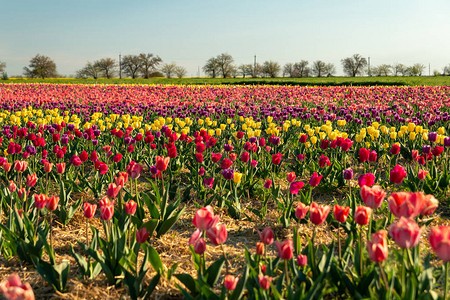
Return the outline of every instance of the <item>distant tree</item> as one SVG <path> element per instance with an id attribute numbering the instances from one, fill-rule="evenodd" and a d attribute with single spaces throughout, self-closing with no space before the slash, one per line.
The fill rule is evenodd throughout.
<path id="1" fill-rule="evenodd" d="M 422 76 L 423 73 L 426 68 L 425 65 L 418 63 L 417 63 L 412 66 L 412 72 L 413 76 Z"/>
<path id="2" fill-rule="evenodd" d="M 285 77 L 288 76 L 292 78 L 292 77 L 296 77 L 295 75 L 294 64 L 292 63 L 286 63 L 283 68 L 283 75 L 281 76 Z"/>
<path id="3" fill-rule="evenodd" d="M 311 70 L 308 67 L 309 62 L 305 60 L 301 60 L 301 61 L 294 64 L 294 73 L 295 77 L 308 77 Z"/>
<path id="4" fill-rule="evenodd" d="M 450 75 L 450 63 L 449 65 L 445 66 L 443 70 L 443 75 L 448 75 L 446 76 Z"/>
<path id="5" fill-rule="evenodd" d="M 344 73 L 345 73 L 349 76 L 353 77 L 364 74 L 366 66 L 367 66 L 367 60 L 360 55 L 359 54 L 355 54 L 351 57 L 349 57 L 341 60 L 343 67 Z"/>
<path id="6" fill-rule="evenodd" d="M 397 63 L 392 66 L 393 75 L 395 76 L 399 76 L 401 74 L 403 77 L 405 72 L 406 67 L 405 65 L 398 63 Z"/>
<path id="7" fill-rule="evenodd" d="M 102 74 L 100 74 L 104 77 L 108 78 L 108 79 L 114 76 L 114 73 L 115 75 L 117 65 L 114 59 L 110 58 L 104 58 L 94 62 L 94 65 L 99 68 Z"/>
<path id="8" fill-rule="evenodd" d="M 161 72 L 168 78 L 172 78 L 173 75 L 176 74 L 177 65 L 174 63 L 169 63 L 171 64 L 165 63 L 161 68 Z"/>
<path id="9" fill-rule="evenodd" d="M 252 65 L 250 64 L 241 64 L 238 68 L 239 73 L 241 74 L 244 79 L 247 75 L 250 76 L 252 75 Z"/>
<path id="10" fill-rule="evenodd" d="M 336 68 L 334 64 L 332 63 L 327 63 L 325 69 L 325 73 L 327 77 L 334 76 L 336 72 Z"/>
<path id="11" fill-rule="evenodd" d="M 184 67 L 180 66 L 176 66 L 175 71 L 174 70 L 175 75 L 179 78 L 185 77 L 187 73 L 187 71 Z"/>
<path id="12" fill-rule="evenodd" d="M 122 68 L 123 72 L 134 79 L 136 78 L 138 74 L 141 69 L 143 63 L 141 58 L 137 55 L 125 55 L 122 60 Z"/>
<path id="13" fill-rule="evenodd" d="M 412 66 L 408 66 L 404 68 L 402 75 L 405 76 L 414 76 L 414 71 Z"/>
<path id="14" fill-rule="evenodd" d="M 270 77 L 273 78 L 277 77 L 281 69 L 280 65 L 276 62 L 272 61 L 265 61 L 263 64 L 262 68 L 263 72 L 265 75 Z"/>
<path id="15" fill-rule="evenodd" d="M 24 67 L 24 75 L 30 78 L 41 78 L 43 79 L 51 77 L 57 77 L 58 75 L 56 69 L 56 65 L 53 60 L 48 57 L 43 55 L 38 54 L 31 59 L 28 67 Z"/>
<path id="16" fill-rule="evenodd" d="M 235 68 L 233 65 L 234 60 L 233 59 L 231 55 L 224 53 L 222 53 L 216 57 L 217 66 L 220 73 L 223 77 L 223 78 L 230 77 L 231 77 L 233 72 Z"/>
<path id="17" fill-rule="evenodd" d="M 87 78 L 91 77 L 95 79 L 99 78 L 99 75 L 100 77 L 102 71 L 100 67 L 95 63 L 92 63 L 88 62 L 85 67 L 78 71 L 77 72 L 76 76 L 79 78 Z"/>
<path id="18" fill-rule="evenodd" d="M 142 74 L 144 78 L 149 78 L 151 73 L 155 72 L 157 67 L 162 61 L 162 59 L 158 56 L 154 56 L 154 55 L 150 53 L 146 54 L 142 53 L 138 55 L 141 61 L 141 65 L 139 70 Z"/>
<path id="19" fill-rule="evenodd" d="M 209 59 L 208 60 L 203 68 L 202 68 L 205 73 L 211 77 L 214 78 L 218 75 L 219 71 L 219 67 L 218 63 L 217 58 L 213 57 Z"/>
<path id="20" fill-rule="evenodd" d="M 444 74 L 442 74 L 437 70 L 435 70 L 437 69 L 433 70 L 433 76 L 440 76 Z"/>
<path id="21" fill-rule="evenodd" d="M 257 77 L 261 76 L 262 72 L 263 72 L 262 67 L 259 63 L 255 63 L 257 64 L 251 64 L 250 72 L 250 76 L 253 78 L 257 78 Z"/>
<path id="22" fill-rule="evenodd" d="M 6 64 L 5 62 L 1 62 L 0 60 L 0 73 L 4 74 L 3 73 L 5 72 Z"/>
<path id="23" fill-rule="evenodd" d="M 311 71 L 315 76 L 319 77 L 323 77 L 321 76 L 326 75 L 326 67 L 327 67 L 326 63 L 320 60 L 316 60 L 318 61 L 313 62 L 312 69 L 311 67 Z"/>
<path id="24" fill-rule="evenodd" d="M 387 76 L 391 75 L 391 72 L 392 66 L 391 66 L 387 64 L 383 64 L 378 66 L 372 69 L 372 73 L 376 75 L 377 76 Z"/>

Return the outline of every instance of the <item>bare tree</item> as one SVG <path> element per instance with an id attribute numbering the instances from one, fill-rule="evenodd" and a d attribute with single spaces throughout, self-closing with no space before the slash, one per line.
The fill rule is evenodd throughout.
<path id="1" fill-rule="evenodd" d="M 294 71 L 295 77 L 308 77 L 311 70 L 310 69 L 308 66 L 309 62 L 305 60 L 301 60 L 301 61 L 294 64 Z"/>
<path id="2" fill-rule="evenodd" d="M 175 75 L 179 78 L 185 77 L 187 73 L 187 71 L 184 67 L 180 66 L 176 66 L 175 71 L 174 70 Z"/>
<path id="3" fill-rule="evenodd" d="M 313 62 L 312 68 L 311 69 L 312 73 L 318 77 L 321 77 L 326 74 L 326 67 L 327 67 L 326 63 L 320 60 L 316 60 L 318 61 Z"/>
<path id="4" fill-rule="evenodd" d="M 392 67 L 393 75 L 395 76 L 399 76 L 401 74 L 403 77 L 405 72 L 406 66 L 400 63 L 395 63 Z"/>
<path id="5" fill-rule="evenodd" d="M 426 68 L 425 65 L 418 63 L 417 63 L 412 66 L 412 74 L 415 76 L 422 76 L 423 73 Z"/>
<path id="6" fill-rule="evenodd" d="M 100 76 L 102 71 L 100 67 L 95 63 L 92 63 L 88 62 L 85 67 L 78 71 L 76 76 L 80 78 L 87 78 L 91 77 L 95 79 L 96 79 Z"/>
<path id="7" fill-rule="evenodd" d="M 332 63 L 327 63 L 325 68 L 325 72 L 327 77 L 334 76 L 336 72 L 336 68 L 334 64 Z"/>
<path id="8" fill-rule="evenodd" d="M 99 68 L 103 76 L 109 79 L 110 78 L 114 76 L 116 69 L 117 65 L 114 59 L 110 58 L 104 58 L 94 62 L 94 65 Z"/>
<path id="9" fill-rule="evenodd" d="M 450 75 L 450 63 L 449 65 L 445 66 L 443 70 L 443 75 L 448 75 L 446 76 Z"/>
<path id="10" fill-rule="evenodd" d="M 141 58 L 137 55 L 125 55 L 122 60 L 122 68 L 123 72 L 134 79 L 137 77 L 138 73 L 140 70 L 142 65 L 142 61 Z"/>
<path id="11" fill-rule="evenodd" d="M 209 59 L 208 60 L 203 68 L 203 71 L 208 75 L 213 78 L 214 78 L 218 75 L 219 69 L 217 58 L 214 57 Z"/>
<path id="12" fill-rule="evenodd" d="M 43 55 L 38 54 L 30 60 L 29 67 L 24 67 L 24 75 L 31 78 L 41 78 L 43 79 L 51 77 L 57 77 L 58 75 L 56 69 L 56 65 L 53 60 L 48 57 Z"/>
<path id="13" fill-rule="evenodd" d="M 372 69 L 372 73 L 376 75 L 374 76 L 388 76 L 391 74 L 392 66 L 391 66 L 387 64 L 383 64 L 378 66 L 377 66 Z"/>
<path id="14" fill-rule="evenodd" d="M 292 78 L 292 77 L 296 77 L 295 75 L 294 64 L 292 63 L 286 63 L 283 68 L 283 75 L 281 76 L 285 77 L 288 76 Z"/>
<path id="15" fill-rule="evenodd" d="M 172 78 L 172 77 L 175 73 L 177 66 L 175 63 L 171 63 L 169 64 L 167 63 L 162 66 L 161 71 L 167 78 Z"/>
<path id="16" fill-rule="evenodd" d="M 142 53 L 139 56 L 141 63 L 140 70 L 139 70 L 142 74 L 144 78 L 149 78 L 151 73 L 155 72 L 157 67 L 162 61 L 162 59 L 158 56 L 154 56 L 154 55 L 150 53 L 146 54 Z"/>
<path id="17" fill-rule="evenodd" d="M 351 57 L 349 57 L 341 60 L 343 67 L 344 72 L 349 76 L 355 77 L 355 76 L 364 74 L 366 66 L 367 66 L 367 60 L 360 55 L 359 54 L 355 54 Z"/>
<path id="18" fill-rule="evenodd" d="M 244 79 L 247 75 L 251 76 L 252 70 L 252 65 L 250 64 L 241 64 L 238 68 L 238 70 Z"/>
<path id="19" fill-rule="evenodd" d="M 219 72 L 220 72 L 223 77 L 223 78 L 230 77 L 231 77 L 233 72 L 235 68 L 233 65 L 234 60 L 233 60 L 232 56 L 226 53 L 222 53 L 216 57 L 217 64 Z"/>
<path id="20" fill-rule="evenodd" d="M 277 77 L 281 69 L 280 65 L 276 62 L 272 61 L 265 61 L 263 64 L 262 69 L 264 74 L 272 78 L 273 78 Z"/>

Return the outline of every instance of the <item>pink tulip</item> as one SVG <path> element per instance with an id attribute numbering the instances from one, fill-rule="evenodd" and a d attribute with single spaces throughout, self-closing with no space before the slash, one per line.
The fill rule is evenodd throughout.
<path id="1" fill-rule="evenodd" d="M 205 231 L 212 227 L 216 225 L 219 219 L 219 216 L 214 216 L 213 210 L 211 206 L 209 205 L 205 207 L 198 210 L 197 211 L 194 217 L 193 222 L 194 226 L 203 231 Z"/>
<path id="2" fill-rule="evenodd" d="M 6 299 L 17 300 L 34 300 L 35 298 L 33 291 L 29 283 L 22 284 L 20 277 L 16 274 L 11 274 L 8 278 L 0 282 L 0 292 Z"/>
<path id="3" fill-rule="evenodd" d="M 373 209 L 376 209 L 380 207 L 386 195 L 386 194 L 383 189 L 379 185 L 375 185 L 371 187 L 365 185 L 361 187 L 360 194 L 363 201 L 366 205 L 367 206 Z"/>
<path id="4" fill-rule="evenodd" d="M 227 238 L 227 233 L 226 226 L 227 225 L 223 224 L 221 226 L 217 225 L 208 229 L 206 233 L 211 242 L 215 245 L 220 245 L 226 242 Z"/>
<path id="5" fill-rule="evenodd" d="M 386 259 L 388 255 L 387 235 L 387 231 L 383 229 L 371 235 L 372 240 L 367 242 L 367 247 L 369 255 L 370 260 L 374 262 L 380 262 Z"/>
<path id="6" fill-rule="evenodd" d="M 135 201 L 131 200 L 129 201 L 124 203 L 125 210 L 126 214 L 130 215 L 134 215 L 136 211 L 137 207 L 137 203 Z"/>
<path id="7" fill-rule="evenodd" d="M 414 220 L 403 217 L 396 223 L 392 224 L 389 230 L 389 234 L 398 245 L 402 248 L 411 248 L 416 246 L 419 242 L 422 230 L 419 226 Z"/>
<path id="8" fill-rule="evenodd" d="M 305 218 L 307 213 L 309 210 L 309 206 L 306 206 L 304 203 L 300 202 L 297 206 L 295 213 L 295 216 L 300 220 Z"/>
<path id="9" fill-rule="evenodd" d="M 297 265 L 301 267 L 303 267 L 307 265 L 307 256 L 302 254 L 299 254 L 297 257 Z"/>
<path id="10" fill-rule="evenodd" d="M 146 242 L 149 236 L 149 232 L 147 231 L 146 227 L 144 227 L 139 230 L 136 230 L 136 242 L 140 244 L 142 244 Z"/>
<path id="11" fill-rule="evenodd" d="M 420 214 L 424 216 L 427 216 L 432 214 L 437 208 L 439 204 L 438 200 L 432 195 L 426 195 L 422 204 L 422 208 Z"/>
<path id="12" fill-rule="evenodd" d="M 268 290 L 270 287 L 272 281 L 272 277 L 270 277 L 266 275 L 259 274 L 258 277 L 259 284 L 262 289 L 264 290 Z"/>
<path id="13" fill-rule="evenodd" d="M 360 225 L 366 225 L 369 223 L 370 217 L 372 213 L 372 209 L 369 207 L 362 206 L 358 206 L 356 209 L 354 217 L 355 222 Z"/>
<path id="14" fill-rule="evenodd" d="M 322 224 L 326 219 L 330 211 L 330 207 L 327 205 L 319 205 L 315 202 L 312 202 L 310 206 L 310 219 L 313 224 L 318 225 Z"/>
<path id="15" fill-rule="evenodd" d="M 450 262 L 450 226 L 442 226 L 438 227 L 432 227 L 429 237 L 430 244 L 433 250 L 438 257 L 445 262 Z"/>
<path id="16" fill-rule="evenodd" d="M 312 176 L 311 177 L 309 182 L 310 186 L 314 187 L 318 186 L 320 182 L 323 177 L 323 175 L 318 176 L 317 172 L 314 172 Z"/>
<path id="17" fill-rule="evenodd" d="M 260 237 L 261 242 L 262 242 L 266 245 L 271 245 L 274 241 L 274 235 L 272 230 L 270 227 L 266 227 L 263 231 L 262 234 L 258 229 L 257 231 Z"/>
<path id="18" fill-rule="evenodd" d="M 390 197 L 388 198 L 389 206 L 390 211 L 398 218 L 402 217 L 410 218 L 414 218 L 418 216 L 422 210 L 423 204 L 425 200 L 425 195 L 420 192 L 411 193 L 407 192 L 399 192 L 395 193 L 392 193 Z"/>
<path id="19" fill-rule="evenodd" d="M 228 274 L 227 276 L 226 274 L 224 281 L 224 285 L 227 290 L 231 291 L 235 289 L 239 280 L 239 277 L 236 277 L 232 275 Z"/>
<path id="20" fill-rule="evenodd" d="M 293 256 L 293 251 L 294 249 L 292 240 L 286 240 L 281 243 L 277 241 L 275 243 L 277 248 L 278 254 L 278 256 L 282 259 L 288 260 L 292 258 Z"/>

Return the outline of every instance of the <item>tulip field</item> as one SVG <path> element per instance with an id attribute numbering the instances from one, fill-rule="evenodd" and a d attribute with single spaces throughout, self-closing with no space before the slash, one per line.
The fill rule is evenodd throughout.
<path id="1" fill-rule="evenodd" d="M 206 85 L 140 85 L 22 84 L 5 83 L 0 85 L 0 293 L 6 299 L 151 299 L 158 298 L 227 299 L 449 299 L 450 231 L 450 86 L 329 87 Z"/>

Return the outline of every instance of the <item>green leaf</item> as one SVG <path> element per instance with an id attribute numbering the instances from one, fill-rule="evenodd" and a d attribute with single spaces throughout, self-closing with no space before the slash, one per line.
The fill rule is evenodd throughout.
<path id="1" fill-rule="evenodd" d="M 197 286 L 197 282 L 191 275 L 187 274 L 175 274 L 174 276 L 181 282 L 183 283 L 185 287 L 189 289 L 191 292 L 191 293 L 195 295 L 199 293 L 199 287 Z"/>
<path id="2" fill-rule="evenodd" d="M 244 273 L 243 277 L 240 278 L 237 284 L 235 289 L 232 294 L 231 294 L 229 299 L 232 300 L 237 300 L 241 298 L 245 288 L 249 274 L 249 267 L 247 266 L 244 272 Z"/>
<path id="3" fill-rule="evenodd" d="M 145 246 L 148 247 L 149 255 L 149 260 L 152 266 L 157 273 L 161 274 L 165 271 L 164 270 L 163 264 L 160 257 L 158 253 L 152 246 L 148 245 Z"/>
<path id="4" fill-rule="evenodd" d="M 222 257 L 221 258 L 210 265 L 206 271 L 205 274 L 207 282 L 211 287 L 216 283 L 220 276 L 223 266 L 225 262 L 225 259 L 226 258 Z"/>

